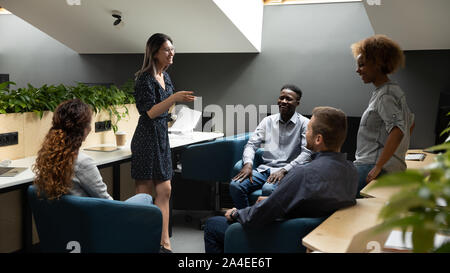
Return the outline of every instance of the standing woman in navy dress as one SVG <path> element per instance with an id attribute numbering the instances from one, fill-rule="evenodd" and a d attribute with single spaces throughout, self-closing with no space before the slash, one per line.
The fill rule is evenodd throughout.
<path id="1" fill-rule="evenodd" d="M 189 102 L 194 100 L 193 91 L 181 91 L 174 93 L 174 87 L 166 70 L 173 62 L 175 52 L 171 37 L 157 32 L 148 39 L 142 68 L 136 73 L 135 96 L 137 108 L 140 114 L 139 121 L 131 142 L 132 159 L 131 164 L 131 177 L 136 180 L 136 193 L 145 193 L 150 194 L 154 186 L 155 192 L 154 203 L 161 209 L 163 221 L 161 241 L 161 252 L 171 252 L 171 248 L 168 229 L 169 215 L 169 201 L 171 193 L 171 179 L 173 174 L 168 134 L 168 110 L 175 102 Z"/>

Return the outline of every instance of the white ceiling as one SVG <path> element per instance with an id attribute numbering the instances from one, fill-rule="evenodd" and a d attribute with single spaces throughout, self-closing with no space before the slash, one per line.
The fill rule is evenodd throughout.
<path id="1" fill-rule="evenodd" d="M 75 51 L 79 53 L 143 53 L 145 42 L 152 33 L 161 32 L 168 34 L 173 38 L 178 53 L 219 53 L 242 52 L 261 52 L 261 42 L 263 5 L 261 0 L 89 0 L 0 0 L 0 5 Z M 375 33 L 385 34 L 398 41 L 404 50 L 450 49 L 450 0 L 362 0 Z M 112 10 L 122 11 L 123 23 L 117 27 L 113 26 Z M 82 5 L 68 5 L 79 1 Z"/>
<path id="2" fill-rule="evenodd" d="M 146 42 L 150 35 L 157 32 L 165 33 L 172 37 L 178 53 L 235 52 L 260 52 L 263 4 L 261 0 L 109 0 L 0 0 L 0 5 L 75 51 L 79 53 L 143 53 Z M 118 10 L 122 12 L 123 24 L 113 27 L 112 10 Z M 236 5 L 240 14 L 225 14 L 230 3 Z M 251 21 L 245 20 L 244 14 L 250 14 Z M 82 5 L 68 5 L 79 1 Z"/>
<path id="3" fill-rule="evenodd" d="M 423 50 L 450 49 L 450 0 L 364 0 L 367 13 L 376 34 L 385 34 L 398 42 L 404 50 Z M 369 5 L 368 2 L 373 3 L 379 2 L 381 5 Z"/>

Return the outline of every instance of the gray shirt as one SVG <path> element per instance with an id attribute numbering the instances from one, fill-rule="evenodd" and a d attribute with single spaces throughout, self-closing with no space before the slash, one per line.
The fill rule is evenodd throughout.
<path id="1" fill-rule="evenodd" d="M 364 164 L 376 164 L 377 160 L 381 154 L 389 134 L 394 127 L 398 127 L 404 134 L 402 141 L 393 155 L 383 167 L 386 172 L 402 171 L 406 169 L 405 156 L 409 146 L 410 138 L 410 128 L 414 121 L 414 114 L 412 114 L 406 102 L 406 98 L 404 93 L 396 83 L 390 81 L 373 91 L 368 107 L 362 115 L 360 126 L 358 131 L 356 156 L 355 164 L 359 165 Z"/>
<path id="2" fill-rule="evenodd" d="M 74 176 L 72 179 L 73 185 L 70 194 L 79 196 L 92 197 L 107 199 L 113 199 L 108 193 L 106 184 L 104 183 L 101 175 L 93 159 L 80 151 L 76 160 L 74 168 Z"/>
<path id="3" fill-rule="evenodd" d="M 289 121 L 284 122 L 281 118 L 279 113 L 264 118 L 257 127 L 254 133 L 248 141 L 243 153 L 243 163 L 253 163 L 253 161 L 256 150 L 264 144 L 263 163 L 257 167 L 257 171 L 262 172 L 270 168 L 271 173 L 283 168 L 288 172 L 294 167 L 310 161 L 311 151 L 305 148 L 306 142 L 306 130 L 309 119 L 296 112 L 295 112 Z"/>

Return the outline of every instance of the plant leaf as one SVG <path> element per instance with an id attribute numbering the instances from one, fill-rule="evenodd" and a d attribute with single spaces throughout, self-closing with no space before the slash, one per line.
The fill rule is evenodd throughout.
<path id="1" fill-rule="evenodd" d="M 439 145 L 433 146 L 429 148 L 428 148 L 425 150 L 431 151 L 448 150 L 450 150 L 450 142 L 446 143 L 444 143 Z"/>
<path id="2" fill-rule="evenodd" d="M 432 251 L 434 242 L 435 231 L 433 230 L 420 227 L 414 227 L 412 232 L 412 236 L 413 252 L 420 253 L 427 253 Z"/>
<path id="3" fill-rule="evenodd" d="M 450 253 L 450 242 L 446 242 L 434 251 L 436 253 Z"/>
<path id="4" fill-rule="evenodd" d="M 378 233 L 393 229 L 394 228 L 401 228 L 405 230 L 406 230 L 407 227 L 420 225 L 422 222 L 420 215 L 410 215 L 406 216 L 399 216 L 393 217 L 384 221 L 374 229 L 374 232 Z"/>
<path id="5" fill-rule="evenodd" d="M 405 172 L 393 173 L 384 175 L 378 179 L 376 183 L 371 183 L 369 189 L 379 188 L 382 187 L 401 186 L 405 186 L 416 185 L 421 184 L 425 177 L 420 171 L 416 170 L 406 170 Z"/>

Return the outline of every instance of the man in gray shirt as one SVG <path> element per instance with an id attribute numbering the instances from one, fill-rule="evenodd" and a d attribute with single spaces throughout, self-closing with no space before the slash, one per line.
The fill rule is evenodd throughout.
<path id="1" fill-rule="evenodd" d="M 276 188 L 282 178 L 295 167 L 311 160 L 310 156 L 311 152 L 305 148 L 306 142 L 305 136 L 307 126 L 309 119 L 296 112 L 295 109 L 299 105 L 302 94 L 301 90 L 295 85 L 284 85 L 281 89 L 279 98 L 278 99 L 279 113 L 264 118 L 257 127 L 254 133 L 245 147 L 243 154 L 243 166 L 241 170 L 233 179 L 230 184 L 230 194 L 236 207 L 239 208 L 244 208 L 249 205 L 248 194 L 260 189 L 262 189 L 262 196 L 268 196 Z M 264 152 L 262 157 L 263 163 L 253 170 L 253 162 L 256 150 L 262 146 L 264 143 Z"/>
<path id="2" fill-rule="evenodd" d="M 212 217 L 206 221 L 204 239 L 206 253 L 212 253 L 223 252 L 225 231 L 232 221 L 238 221 L 245 227 L 262 227 L 276 220 L 303 217 L 321 217 L 329 215 L 339 209 L 357 204 L 355 200 L 358 180 L 358 175 L 355 167 L 350 161 L 346 160 L 346 154 L 340 152 L 341 147 L 346 138 L 347 122 L 345 114 L 340 110 L 330 107 L 318 107 L 313 110 L 313 115 L 308 125 L 306 136 L 308 150 L 314 151 L 311 162 L 300 166 L 292 170 L 283 178 L 279 187 L 268 197 L 260 197 L 255 205 L 241 209 L 234 208 L 227 211 L 224 216 Z"/>

